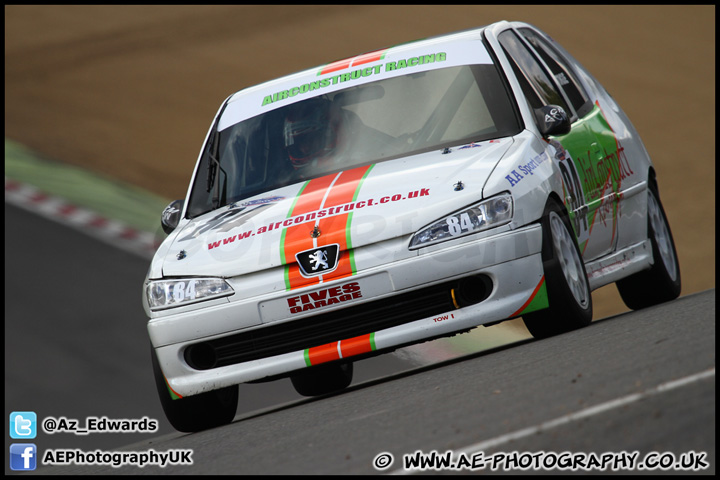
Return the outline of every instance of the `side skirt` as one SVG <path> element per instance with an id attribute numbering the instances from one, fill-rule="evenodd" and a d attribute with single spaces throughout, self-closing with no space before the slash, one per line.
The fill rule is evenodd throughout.
<path id="1" fill-rule="evenodd" d="M 653 263 L 652 247 L 649 238 L 644 241 L 623 249 L 600 259 L 586 263 L 586 268 L 588 275 L 590 289 L 593 290 L 614 282 L 633 274 L 651 267 Z"/>

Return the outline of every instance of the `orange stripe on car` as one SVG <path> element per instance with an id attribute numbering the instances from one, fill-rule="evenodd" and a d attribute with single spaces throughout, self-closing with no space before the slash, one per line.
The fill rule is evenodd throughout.
<path id="1" fill-rule="evenodd" d="M 287 288 L 292 289 L 319 283 L 319 277 L 307 278 L 302 276 L 295 259 L 295 254 L 315 247 L 311 234 L 314 224 L 309 222 L 289 227 L 285 231 L 283 248 L 286 264 L 285 274 Z M 288 218 L 319 210 L 327 192 L 336 176 L 330 175 L 308 181 L 300 196 L 289 214 Z"/>
<path id="2" fill-rule="evenodd" d="M 285 272 L 286 288 L 290 290 L 316 284 L 327 279 L 344 278 L 353 274 L 351 258 L 348 248 L 351 243 L 349 237 L 351 231 L 347 227 L 350 212 L 334 212 L 312 223 L 304 223 L 288 227 L 284 235 L 282 250 L 286 264 Z M 301 192 L 296 203 L 287 218 L 321 210 L 328 212 L 336 207 L 345 209 L 344 205 L 351 204 L 365 175 L 373 166 L 369 165 L 342 172 L 336 175 L 330 175 L 309 181 Z M 337 269 L 327 275 L 307 278 L 302 275 L 294 257 L 298 253 L 319 246 L 339 244 L 339 256 Z M 317 224 L 321 236 L 316 240 L 310 235 Z"/>
<path id="3" fill-rule="evenodd" d="M 370 333 L 337 342 L 337 341 L 304 350 L 304 355 L 306 366 L 313 366 L 324 363 L 354 356 L 374 351 L 376 348 L 374 344 L 374 333 Z"/>
<path id="4" fill-rule="evenodd" d="M 305 357 L 306 359 L 306 363 L 310 366 L 316 365 L 340 359 L 340 354 L 338 350 L 338 342 L 333 342 L 327 344 L 307 349 Z"/>
<path id="5" fill-rule="evenodd" d="M 349 59 L 345 59 L 338 61 L 334 62 L 325 66 L 318 74 L 319 75 L 330 73 L 348 68 L 349 68 L 352 58 L 347 58 Z"/>
<path id="6" fill-rule="evenodd" d="M 343 340 L 340 343 L 340 350 L 343 358 L 345 358 L 370 352 L 374 350 L 373 341 L 373 333 L 369 334 L 363 335 L 349 339 Z"/>
<path id="7" fill-rule="evenodd" d="M 351 210 L 349 212 L 321 219 L 318 224 L 322 236 L 318 240 L 318 245 L 331 245 L 336 243 L 340 245 L 340 255 L 337 270 L 323 276 L 323 280 L 342 278 L 347 277 L 353 274 L 348 247 L 351 243 L 349 238 L 350 230 L 346 227 Z M 330 208 L 350 204 L 353 200 L 358 187 L 365 174 L 371 167 L 370 165 L 342 172 L 330 192 L 323 208 Z"/>
<path id="8" fill-rule="evenodd" d="M 388 49 L 382 49 L 375 51 L 369 52 L 358 56 L 354 58 L 352 62 L 352 66 L 356 66 L 378 61 L 384 58 L 384 56 Z"/>
<path id="9" fill-rule="evenodd" d="M 336 61 L 327 65 L 320 70 L 317 75 L 322 75 L 350 68 L 352 66 L 357 66 L 381 60 L 384 56 L 388 49 L 383 49 L 370 52 L 357 56 Z"/>

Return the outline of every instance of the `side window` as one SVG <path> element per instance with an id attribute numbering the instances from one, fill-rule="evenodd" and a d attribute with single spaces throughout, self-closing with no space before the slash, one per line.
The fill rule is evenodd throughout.
<path id="1" fill-rule="evenodd" d="M 500 34 L 498 38 L 507 55 L 513 64 L 513 68 L 523 88 L 526 97 L 532 108 L 539 108 L 544 105 L 552 104 L 562 106 L 570 115 L 572 111 L 568 107 L 566 102 L 553 81 L 538 61 L 513 31 L 509 30 Z"/>
<path id="2" fill-rule="evenodd" d="M 583 117 L 592 110 L 592 102 L 567 61 L 554 47 L 532 30 L 526 28 L 519 30 L 525 38 L 535 49 L 555 77 L 557 82 L 564 91 L 567 97 L 577 112 L 579 117 Z"/>

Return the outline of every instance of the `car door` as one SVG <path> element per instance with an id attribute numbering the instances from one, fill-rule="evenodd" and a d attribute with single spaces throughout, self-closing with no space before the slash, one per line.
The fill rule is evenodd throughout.
<path id="1" fill-rule="evenodd" d="M 583 257 L 587 261 L 603 256 L 613 250 L 617 235 L 617 202 L 611 174 L 602 169 L 615 144 L 613 135 L 599 108 L 593 103 L 569 67 L 558 61 L 558 52 L 545 49 L 544 40 L 529 29 L 521 29 L 523 37 L 530 37 L 534 41 L 527 43 L 513 30 L 502 31 L 498 39 L 508 57 L 531 109 L 538 109 L 545 105 L 559 105 L 569 114 L 572 124 L 570 133 L 559 136 L 551 136 L 546 139 L 556 150 L 555 158 L 563 179 L 564 199 Z"/>

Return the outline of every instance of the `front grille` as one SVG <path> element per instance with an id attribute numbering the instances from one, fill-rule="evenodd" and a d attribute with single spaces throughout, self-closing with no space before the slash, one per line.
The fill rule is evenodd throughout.
<path id="1" fill-rule="evenodd" d="M 449 282 L 378 300 L 293 321 L 269 325 L 264 327 L 189 346 L 185 352 L 185 359 L 193 369 L 204 370 L 268 357 L 301 350 L 374 332 L 446 312 L 455 309 L 452 290 L 456 290 L 456 303 L 459 296 L 457 290 L 467 290 L 469 283 L 473 289 L 472 300 L 464 303 L 476 303 L 488 297 L 492 288 L 488 278 L 481 275 L 483 280 L 470 282 L 464 280 Z M 476 293 L 478 288 L 484 290 L 480 294 Z"/>

